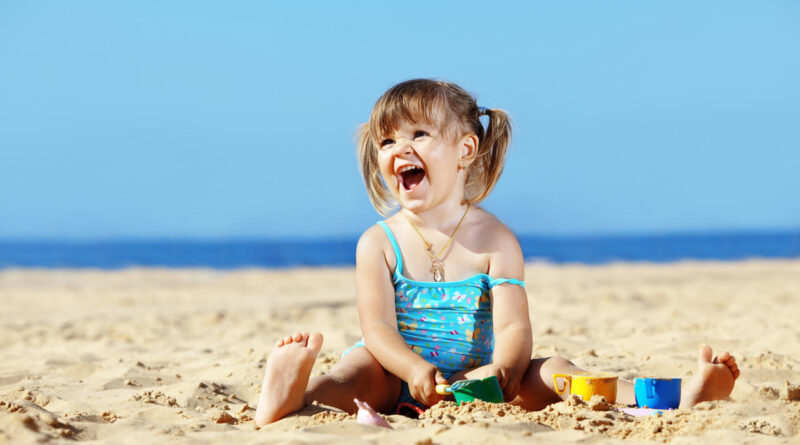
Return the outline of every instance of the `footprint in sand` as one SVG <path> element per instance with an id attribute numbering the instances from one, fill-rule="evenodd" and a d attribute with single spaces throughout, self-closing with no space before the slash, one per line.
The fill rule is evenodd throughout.
<path id="1" fill-rule="evenodd" d="M 111 380 L 105 383 L 102 387 L 103 390 L 109 390 L 136 387 L 150 387 L 167 385 L 181 381 L 180 377 L 161 372 L 164 366 L 150 366 L 146 365 L 141 362 L 137 362 L 137 364 L 126 371 L 123 376 Z"/>

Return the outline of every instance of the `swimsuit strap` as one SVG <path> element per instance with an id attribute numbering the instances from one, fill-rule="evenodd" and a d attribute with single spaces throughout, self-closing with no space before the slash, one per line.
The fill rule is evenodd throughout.
<path id="1" fill-rule="evenodd" d="M 489 283 L 489 288 L 491 288 L 505 283 L 518 285 L 524 288 L 526 286 L 525 285 L 524 281 L 516 280 L 518 279 L 512 279 L 501 278 L 497 279 L 491 279 Z"/>
<path id="2" fill-rule="evenodd" d="M 384 221 L 376 222 L 385 232 L 392 245 L 396 260 L 395 276 L 400 275 L 402 278 L 402 255 L 396 239 L 392 231 Z M 522 287 L 526 287 L 524 281 L 502 278 L 494 279 L 485 274 L 480 274 L 473 277 L 472 278 L 483 276 L 489 278 L 488 287 L 490 288 L 507 283 L 518 285 Z M 445 281 L 444 283 L 435 283 L 436 285 L 443 286 L 453 285 Z"/>
<path id="3" fill-rule="evenodd" d="M 396 263 L 395 274 L 401 273 L 402 269 L 402 255 L 398 244 L 391 230 L 388 226 L 384 221 L 379 221 L 377 224 L 384 230 L 391 243 L 395 253 Z"/>

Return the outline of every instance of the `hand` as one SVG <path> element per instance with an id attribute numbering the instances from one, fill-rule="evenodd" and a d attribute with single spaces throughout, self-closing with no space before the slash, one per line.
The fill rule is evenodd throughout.
<path id="1" fill-rule="evenodd" d="M 448 382 L 443 376 L 440 370 L 430 363 L 426 362 L 413 370 L 412 374 L 407 382 L 411 396 L 417 401 L 426 405 L 431 406 L 444 399 L 445 396 L 435 393 L 435 388 L 437 384 L 447 384 Z"/>
<path id="2" fill-rule="evenodd" d="M 469 371 L 466 373 L 465 378 L 472 379 L 480 379 L 487 378 L 491 376 L 496 376 L 503 393 L 505 402 L 510 402 L 516 397 L 519 392 L 521 384 L 521 376 L 516 375 L 511 367 L 491 363 Z"/>

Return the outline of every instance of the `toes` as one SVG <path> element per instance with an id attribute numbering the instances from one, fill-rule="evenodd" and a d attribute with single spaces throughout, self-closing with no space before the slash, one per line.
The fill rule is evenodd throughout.
<path id="1" fill-rule="evenodd" d="M 698 347 L 698 363 L 703 364 L 712 363 L 712 348 L 705 344 L 699 344 Z"/>
<path id="2" fill-rule="evenodd" d="M 733 371 L 733 377 L 735 381 L 739 376 L 740 374 L 740 371 L 737 369 Z"/>
<path id="3" fill-rule="evenodd" d="M 735 368 L 738 369 L 735 357 L 726 351 L 719 356 L 719 362 L 729 367 L 733 373 Z"/>
<path id="4" fill-rule="evenodd" d="M 301 343 L 304 347 L 309 337 L 309 333 L 299 332 L 299 331 L 289 335 L 288 335 L 281 339 L 276 343 L 276 347 L 281 347 L 293 343 Z"/>
<path id="5" fill-rule="evenodd" d="M 308 338 L 307 347 L 312 350 L 318 353 L 322 346 L 324 338 L 321 333 L 316 332 L 309 335 Z"/>

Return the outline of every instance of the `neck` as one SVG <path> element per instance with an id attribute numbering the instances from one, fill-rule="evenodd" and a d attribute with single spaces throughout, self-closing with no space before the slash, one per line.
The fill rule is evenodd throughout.
<path id="1" fill-rule="evenodd" d="M 406 217 L 418 227 L 431 228 L 441 231 L 447 231 L 456 225 L 460 220 L 467 208 L 466 202 L 452 201 L 437 206 L 431 209 L 416 213 L 404 208 L 400 210 Z"/>

